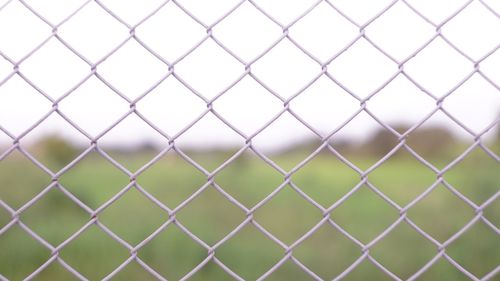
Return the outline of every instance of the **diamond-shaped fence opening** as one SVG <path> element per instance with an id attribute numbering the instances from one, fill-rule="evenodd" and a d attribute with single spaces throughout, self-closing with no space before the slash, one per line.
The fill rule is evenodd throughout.
<path id="1" fill-rule="evenodd" d="M 189 0 L 120 1 L 102 0 L 62 1 L 0 0 L 0 280 L 381 280 L 497 280 L 500 275 L 500 36 L 500 6 L 492 0 L 436 1 L 391 0 L 381 1 L 310 0 L 292 1 L 232 0 L 203 3 Z"/>

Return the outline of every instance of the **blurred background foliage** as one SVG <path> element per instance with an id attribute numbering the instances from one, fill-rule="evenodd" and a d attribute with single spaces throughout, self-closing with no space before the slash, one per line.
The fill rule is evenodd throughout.
<path id="1" fill-rule="evenodd" d="M 323 218 L 323 212 L 305 200 L 294 188 L 298 188 L 325 208 L 331 206 L 360 182 L 360 175 L 343 163 L 329 149 L 325 149 L 291 176 L 294 185 L 287 185 L 273 198 L 254 212 L 255 221 L 285 243 L 292 244 Z M 61 176 L 56 186 L 20 215 L 21 220 L 34 231 L 53 245 L 59 245 L 89 221 L 90 215 L 62 193 L 63 187 L 92 209 L 98 208 L 130 182 L 129 177 L 96 152 L 92 151 Z M 450 191 L 450 185 L 479 206 L 500 190 L 499 162 L 477 147 L 469 155 L 443 174 L 448 186 L 441 184 L 408 210 L 408 218 L 440 243 L 446 241 L 476 216 L 474 209 Z M 207 177 L 174 151 L 170 151 L 137 177 L 137 184 L 172 210 L 206 183 Z M 206 243 L 213 245 L 226 236 L 246 218 L 245 212 L 231 203 L 212 186 L 208 186 L 202 193 L 176 214 L 178 221 Z M 399 217 L 399 211 L 386 202 L 367 185 L 363 185 L 344 202 L 330 212 L 332 220 L 365 245 L 377 237 Z M 97 216 L 101 222 L 131 245 L 137 245 L 168 220 L 168 214 L 147 198 L 134 186 Z M 285 177 L 252 152 L 248 150 L 215 176 L 217 185 L 250 209 L 283 183 Z M 255 280 L 283 258 L 285 250 L 261 233 L 252 223 L 216 249 L 216 257 L 246 280 Z M 369 182 L 403 208 L 436 181 L 437 175 L 403 148 L 368 175 Z M 294 256 L 324 279 L 330 279 L 341 273 L 362 255 L 361 248 L 328 223 L 323 226 L 293 249 Z M 195 242 L 178 227 L 172 224 L 138 251 L 139 257 L 167 279 L 178 280 L 206 258 L 208 251 Z M 102 279 L 129 257 L 128 250 L 111 238 L 96 226 L 92 226 L 60 250 L 60 257 L 90 280 Z M 404 221 L 370 249 L 370 255 L 402 279 L 410 277 L 438 253 L 438 248 Z M 446 253 L 473 274 L 481 278 L 500 264 L 500 237 L 480 219 L 446 248 Z M 17 150 L 0 162 L 0 199 L 15 209 L 20 208 L 51 183 L 52 179 Z M 22 280 L 46 261 L 52 253 L 15 224 L 0 236 L 0 273 L 11 280 Z M 472 144 L 456 138 L 443 127 L 420 128 L 407 137 L 407 144 L 430 163 L 441 170 Z M 381 130 L 362 143 L 332 139 L 332 146 L 360 169 L 367 170 L 397 145 L 398 139 L 390 132 Z M 28 151 L 53 171 L 58 171 L 86 149 L 55 135 L 50 135 L 27 147 Z M 122 149 L 107 147 L 102 149 L 130 170 L 135 171 L 152 159 L 161 149 L 146 143 L 139 147 Z M 319 142 L 306 141 L 283 151 L 266 154 L 286 171 L 292 169 L 319 146 Z M 185 153 L 211 171 L 228 159 L 237 149 L 210 151 L 187 149 Z M 469 280 L 442 257 L 422 276 L 421 280 Z M 344 280 L 391 280 L 366 259 Z M 287 261 L 268 280 L 307 280 L 311 279 L 293 262 Z M 232 280 L 214 262 L 210 262 L 193 276 L 192 280 Z M 70 280 L 76 279 L 55 261 L 37 276 L 36 280 Z M 151 280 L 155 279 L 133 261 L 113 280 Z M 484 217 L 498 228 L 500 224 L 500 201 L 496 199 L 483 210 Z M 500 136 L 484 145 L 496 153 L 500 152 Z M 0 208 L 0 229 L 12 219 L 6 210 Z M 400 133 L 408 129 L 404 126 L 393 126 Z"/>

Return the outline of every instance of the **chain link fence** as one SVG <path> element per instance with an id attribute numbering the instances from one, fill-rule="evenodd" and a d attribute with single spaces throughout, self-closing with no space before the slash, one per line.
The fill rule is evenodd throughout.
<path id="1" fill-rule="evenodd" d="M 447 252 L 447 248 L 477 223 L 483 223 L 498 242 L 486 246 L 499 249 L 498 237 L 500 231 L 496 223 L 484 215 L 484 210 L 498 202 L 499 190 L 479 204 L 470 199 L 445 179 L 445 174 L 477 149 L 482 150 L 495 163 L 490 167 L 498 172 L 500 157 L 484 142 L 483 137 L 496 129 L 499 123 L 498 117 L 480 131 L 473 130 L 443 106 L 444 102 L 473 77 L 478 77 L 500 93 L 498 73 L 489 74 L 482 71 L 481 65 L 498 52 L 500 40 L 498 25 L 500 18 L 498 7 L 494 1 L 472 0 L 463 2 L 439 22 L 428 17 L 413 1 L 399 0 L 390 1 L 365 21 L 361 22 L 351 16 L 334 0 L 320 0 L 312 3 L 291 21 L 284 23 L 259 1 L 243 0 L 226 7 L 220 17 L 208 23 L 195 14 L 180 0 L 164 1 L 133 25 L 120 17 L 104 0 L 86 0 L 57 23 L 45 17 L 31 0 L 10 0 L 0 5 L 0 17 L 13 5 L 20 5 L 53 31 L 20 58 L 13 59 L 5 50 L 0 50 L 0 56 L 9 63 L 12 70 L 0 79 L 0 89 L 15 77 L 20 78 L 53 106 L 21 133 L 13 133 L 0 122 L 0 132 L 6 135 L 10 145 L 0 153 L 0 163 L 17 151 L 51 178 L 51 183 L 17 209 L 0 197 L 0 206 L 10 217 L 0 229 L 0 240 L 16 225 L 51 253 L 48 259 L 23 280 L 34 280 L 47 268 L 56 262 L 78 280 L 89 280 L 74 265 L 66 261 L 60 253 L 93 225 L 121 245 L 128 253 L 128 258 L 102 279 L 111 280 L 131 263 L 135 263 L 148 272 L 153 279 L 166 280 L 166 277 L 140 257 L 140 251 L 168 227 L 175 226 L 207 252 L 202 261 L 187 272 L 180 280 L 189 280 L 211 262 L 216 265 L 235 280 L 246 280 L 217 255 L 219 249 L 248 225 L 252 225 L 282 249 L 282 256 L 257 279 L 265 280 L 290 261 L 313 280 L 325 280 L 312 267 L 303 263 L 294 250 L 324 226 L 332 227 L 357 246 L 360 255 L 332 280 L 343 280 L 366 260 L 392 280 L 417 280 L 440 260 L 445 260 L 470 280 L 496 280 L 500 271 L 499 264 L 482 276 L 477 275 Z M 129 109 L 109 126 L 95 134 L 90 133 L 58 107 L 62 103 L 91 78 L 96 78 L 128 104 Z M 86 74 L 67 91 L 57 98 L 44 91 L 23 72 L 23 63 L 38 52 L 51 40 L 56 40 L 87 66 Z M 60 182 L 60 178 L 70 171 L 90 153 L 97 153 L 128 177 L 129 183 L 104 203 L 93 209 Z M 135 41 L 167 69 L 162 77 L 133 99 L 122 92 L 118 83 L 109 81 L 100 74 L 100 65 L 131 41 Z M 167 133 L 154 121 L 149 120 L 137 104 L 168 79 L 174 79 L 179 82 L 206 106 L 203 112 L 175 134 Z M 136 179 L 172 150 L 205 176 L 206 182 L 177 206 L 168 206 L 139 183 Z M 178 65 L 207 41 L 213 42 L 241 64 L 238 77 L 210 98 L 197 90 L 176 71 Z M 191 204 L 202 193 L 212 188 L 245 214 L 245 219 L 215 244 L 208 243 L 194 233 L 175 216 Z M 131 190 L 137 191 L 168 215 L 168 220 L 139 243 L 131 244 L 99 220 L 101 213 L 118 201 Z M 356 100 L 359 105 L 356 111 L 342 121 L 338 127 L 326 133 L 319 130 L 293 109 L 290 105 L 321 78 L 331 81 Z M 101 147 L 100 140 L 130 116 L 136 116 L 164 138 L 168 144 L 146 164 L 136 170 L 131 170 Z M 24 146 L 24 139 L 52 115 L 57 115 L 84 136 L 90 145 L 61 169 L 50 169 Z M 286 243 L 255 219 L 254 214 L 286 188 L 293 190 L 322 214 L 313 227 L 292 243 Z M 282 176 L 282 182 L 256 204 L 248 207 L 218 184 L 216 176 L 249 150 Z M 54 190 L 61 193 L 88 214 L 89 220 L 60 244 L 50 243 L 23 221 L 22 214 Z M 367 114 L 398 140 L 396 145 L 366 170 L 347 158 L 330 142 L 339 132 L 360 114 Z M 325 149 L 358 175 L 360 181 L 332 205 L 324 206 L 309 195 L 307 186 L 298 186 L 292 177 Z M 441 185 L 468 206 L 474 213 L 474 217 L 445 241 L 440 241 L 420 227 L 406 214 L 417 204 Z M 138 28 L 152 19 L 156 14 L 167 6 L 175 6 L 191 19 L 199 30 L 206 32 L 203 38 L 185 49 L 183 54 L 172 60 L 164 58 L 159 51 L 142 40 Z M 96 59 L 90 59 L 75 46 L 68 42 L 58 31 L 90 5 L 97 8 L 129 34 L 127 38 L 111 48 L 108 53 Z M 210 169 L 187 153 L 177 144 L 178 140 L 208 114 L 212 114 L 243 140 L 245 144 L 215 169 Z M 314 150 L 291 169 L 286 169 L 253 144 L 253 140 L 285 114 L 290 114 L 321 142 Z M 370 110 L 370 101 L 394 82 L 397 77 L 405 77 L 424 95 L 432 99 L 435 105 L 424 117 L 401 133 Z M 399 214 L 396 220 L 367 243 L 361 242 L 356 236 L 336 222 L 331 215 L 338 207 L 351 199 L 364 185 Z M 400 150 L 406 151 L 433 173 L 435 181 L 407 204 L 402 205 L 386 194 L 370 180 L 370 175 Z M 405 66 L 436 40 L 442 40 L 469 64 L 469 72 L 443 94 L 439 95 L 428 89 L 405 70 Z M 243 80 L 250 78 L 282 105 L 281 110 L 250 134 L 217 111 L 216 103 Z M 374 41 L 366 30 L 396 5 L 403 5 L 434 30 L 433 35 L 403 58 L 396 56 Z M 360 41 L 365 42 L 378 51 L 378 55 L 397 66 L 397 70 L 364 97 L 344 84 L 331 71 L 331 65 Z M 463 152 L 440 169 L 408 145 L 407 138 L 436 113 L 443 114 L 473 140 Z M 302 55 L 316 64 L 316 70 L 310 81 L 301 86 L 300 90 L 286 97 L 253 71 L 253 66 L 282 42 L 291 43 Z M 320 6 L 334 11 L 357 30 L 353 38 L 327 59 L 320 59 L 295 37 L 292 28 Z M 373 256 L 371 250 L 401 224 L 406 224 L 435 247 L 435 255 L 409 277 L 401 277 Z M 279 28 L 282 32 L 258 54 L 249 60 L 238 56 L 238 51 L 225 45 L 214 29 L 243 6 L 248 4 L 261 17 L 265 17 L 273 28 Z M 450 21 L 467 11 L 471 5 L 478 5 L 487 11 L 497 22 L 490 37 L 496 40 L 495 45 L 477 58 L 472 57 L 458 45 L 453 43 L 442 30 Z M 5 276 L 0 271 L 0 280 L 10 280 Z M 16 30 L 17 26 L 1 27 Z M 9 186 L 0 186 L 6 191 Z"/>

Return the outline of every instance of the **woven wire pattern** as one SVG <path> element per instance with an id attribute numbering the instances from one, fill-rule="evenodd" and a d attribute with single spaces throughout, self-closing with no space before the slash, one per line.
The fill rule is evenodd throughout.
<path id="1" fill-rule="evenodd" d="M 17 75 L 52 104 L 52 108 L 41 118 L 20 134 L 14 134 L 0 125 L 0 130 L 10 138 L 12 144 L 0 156 L 0 162 L 15 151 L 19 152 L 52 178 L 52 182 L 39 193 L 17 210 L 10 206 L 0 198 L 0 206 L 11 215 L 11 221 L 0 229 L 0 237 L 16 224 L 52 253 L 48 260 L 28 276 L 25 280 L 33 279 L 52 263 L 58 263 L 79 280 L 89 280 L 60 256 L 60 251 L 93 225 L 120 244 L 130 253 L 129 258 L 106 276 L 103 280 L 111 279 L 129 264 L 134 261 L 158 280 L 167 280 L 137 255 L 142 248 L 170 225 L 175 225 L 191 239 L 207 251 L 207 257 L 180 280 L 188 280 L 208 263 L 213 262 L 235 280 L 245 280 L 217 257 L 217 249 L 250 223 L 281 248 L 284 253 L 281 259 L 257 279 L 264 280 L 290 260 L 315 280 L 324 280 L 294 256 L 294 249 L 324 225 L 330 225 L 358 246 L 360 251 L 359 258 L 333 280 L 341 280 L 366 259 L 393 280 L 403 280 L 371 255 L 369 250 L 401 223 L 407 223 L 413 230 L 432 243 L 437 249 L 436 255 L 407 280 L 416 280 L 439 260 L 444 258 L 471 280 L 493 280 L 500 271 L 500 264 L 485 276 L 476 276 L 446 253 L 446 248 L 477 222 L 482 221 L 496 235 L 500 235 L 500 229 L 483 215 L 483 210 L 500 197 L 500 190 L 480 205 L 476 204 L 447 182 L 443 175 L 478 147 L 499 164 L 500 157 L 483 143 L 482 136 L 500 123 L 500 117 L 477 134 L 456 118 L 442 106 L 443 102 L 474 75 L 478 75 L 500 92 L 500 86 L 490 77 L 481 71 L 480 64 L 500 49 L 500 43 L 478 59 L 474 59 L 449 40 L 441 30 L 447 23 L 468 8 L 475 1 L 487 9 L 499 20 L 500 14 L 484 0 L 468 0 L 441 22 L 434 22 L 407 0 L 394 0 L 366 22 L 359 23 L 337 6 L 334 0 L 318 0 L 293 20 L 286 24 L 281 22 L 253 0 L 242 0 L 227 9 L 221 17 L 210 23 L 206 23 L 195 15 L 178 0 L 165 1 L 141 20 L 133 25 L 122 19 L 101 0 L 89 0 L 84 2 L 64 19 L 56 23 L 50 21 L 24 0 L 9 0 L 0 7 L 0 12 L 14 2 L 18 2 L 52 29 L 50 36 L 19 60 L 14 60 L 1 51 L 0 56 L 12 65 L 12 72 L 5 77 L 0 77 L 0 87 Z M 88 73 L 72 89 L 56 99 L 47 94 L 23 74 L 23 62 L 42 48 L 51 39 L 56 39 L 88 65 Z M 57 108 L 59 104 L 92 77 L 95 77 L 129 104 L 129 110 L 111 125 L 94 137 Z M 113 55 L 129 41 L 135 41 L 169 69 L 164 76 L 146 91 L 134 99 L 129 98 L 98 73 L 100 64 Z M 339 127 L 327 134 L 321 133 L 290 108 L 290 103 L 321 77 L 326 77 L 359 101 L 359 109 Z M 96 5 L 129 32 L 129 36 L 99 60 L 93 61 L 87 58 L 57 33 L 60 28 L 88 5 Z M 206 105 L 206 110 L 175 135 L 169 135 L 142 114 L 135 105 L 167 79 L 175 79 L 182 84 Z M 142 40 L 136 29 L 167 5 L 175 5 L 200 26 L 207 34 L 176 60 L 170 61 L 164 58 Z M 437 38 L 441 39 L 470 62 L 470 73 L 440 98 L 414 80 L 405 70 L 405 64 L 422 51 Z M 209 40 L 213 41 L 232 57 L 241 63 L 241 74 L 222 91 L 210 99 L 197 91 L 176 72 L 176 65 Z M 193 233 L 176 218 L 177 213 L 192 202 L 198 195 L 211 187 L 246 214 L 246 219 L 222 239 L 213 245 L 208 244 Z M 95 209 L 88 206 L 59 182 L 59 178 L 92 152 L 97 152 L 129 178 L 130 182 L 109 200 Z M 361 97 L 340 82 L 329 70 L 329 65 L 360 40 L 365 40 L 399 68 L 394 74 L 366 97 Z M 149 168 L 170 151 L 174 151 L 206 176 L 206 183 L 176 207 L 167 206 L 150 193 L 137 182 L 137 177 Z M 130 115 L 135 115 L 160 134 L 168 141 L 168 145 L 154 158 L 136 171 L 129 170 L 100 147 L 99 140 Z M 252 134 L 247 134 L 216 111 L 213 104 L 228 91 L 248 76 L 283 104 L 282 110 Z M 293 190 L 321 212 L 324 216 L 306 233 L 292 244 L 286 244 L 254 219 L 254 213 L 272 199 L 286 186 L 291 186 Z M 405 59 L 399 60 L 374 42 L 364 30 L 391 9 L 397 3 L 404 4 L 415 14 L 435 29 L 435 34 Z M 261 201 L 251 208 L 244 205 L 218 185 L 214 177 L 249 149 L 283 176 L 283 182 Z M 355 37 L 337 53 L 326 60 L 321 60 L 295 40 L 290 28 L 309 14 L 320 4 L 326 4 L 337 12 L 360 31 Z M 351 197 L 360 187 L 365 185 L 399 212 L 399 218 L 369 243 L 363 243 L 335 222 L 330 216 L 331 212 Z M 100 213 L 115 202 L 131 189 L 135 189 L 168 214 L 168 220 L 148 237 L 136 245 L 128 243 L 99 220 Z M 58 115 L 88 139 L 90 146 L 71 162 L 58 171 L 51 170 L 23 147 L 23 138 L 36 128 L 52 115 Z M 397 76 L 404 76 L 426 95 L 435 100 L 435 109 L 402 134 L 378 118 L 370 109 L 369 100 L 390 84 Z M 90 218 L 86 224 L 60 244 L 54 245 L 45 240 L 20 219 L 20 215 L 51 190 L 58 190 L 87 213 Z M 329 141 L 347 124 L 361 113 L 366 113 L 398 139 L 398 144 L 370 168 L 363 170 L 350 161 L 334 148 Z M 219 40 L 213 29 L 236 11 L 243 3 L 251 4 L 254 9 L 282 30 L 282 34 L 262 52 L 251 60 L 244 60 Z M 291 170 L 285 170 L 252 144 L 252 140 L 285 113 L 289 113 L 312 132 L 322 144 Z M 443 185 L 475 211 L 475 216 L 465 226 L 444 242 L 440 242 L 422 229 L 407 216 L 408 211 L 439 185 Z M 310 197 L 304 189 L 293 182 L 292 176 L 326 148 L 331 153 L 360 176 L 359 183 L 331 206 L 323 206 Z M 283 41 L 289 41 L 309 59 L 317 63 L 317 74 L 302 89 L 290 97 L 285 98 L 252 72 L 252 66 Z M 245 145 L 221 165 L 212 171 L 208 170 L 184 152 L 175 142 L 178 138 L 193 127 L 207 114 L 212 114 L 243 139 Z M 401 206 L 370 182 L 369 175 L 400 149 L 404 149 L 436 175 L 436 181 L 407 205 Z M 473 137 L 474 141 L 464 152 L 442 169 L 437 168 L 408 145 L 405 139 L 437 112 L 441 112 Z M 0 280 L 9 280 L 1 274 Z"/>

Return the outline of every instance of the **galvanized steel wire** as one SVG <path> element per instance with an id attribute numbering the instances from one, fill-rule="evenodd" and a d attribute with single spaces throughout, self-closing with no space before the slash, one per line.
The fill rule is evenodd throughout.
<path id="1" fill-rule="evenodd" d="M 457 119 L 442 106 L 444 100 L 469 79 L 473 75 L 479 75 L 500 92 L 500 86 L 481 70 L 480 64 L 500 48 L 500 44 L 478 59 L 473 59 L 451 42 L 441 30 L 448 22 L 466 9 L 474 0 L 469 0 L 441 22 L 434 22 L 406 0 L 394 0 L 366 22 L 359 23 L 337 7 L 334 0 L 318 0 L 298 17 L 286 24 L 281 22 L 253 0 L 242 0 L 232 7 L 228 7 L 227 12 L 212 23 L 205 23 L 176 0 L 166 1 L 133 26 L 125 21 L 99 0 L 88 0 L 61 21 L 54 23 L 40 14 L 24 0 L 10 0 L 0 7 L 0 11 L 13 2 L 18 2 L 52 29 L 52 33 L 21 59 L 15 60 L 0 51 L 0 56 L 12 64 L 12 72 L 0 81 L 0 87 L 16 75 L 21 78 L 52 104 L 52 108 L 43 116 L 22 133 L 15 135 L 0 125 L 0 130 L 11 139 L 11 146 L 0 155 L 0 162 L 15 151 L 19 152 L 52 178 L 52 182 L 38 194 L 18 209 L 14 209 L 0 198 L 0 206 L 10 214 L 11 221 L 0 229 L 0 237 L 16 224 L 52 253 L 49 259 L 24 280 L 31 280 L 52 263 L 58 263 L 79 280 L 88 279 L 60 257 L 60 251 L 90 227 L 94 225 L 129 251 L 130 255 L 121 265 L 107 275 L 103 280 L 109 280 L 134 260 L 157 280 L 167 280 L 138 256 L 141 249 L 170 225 L 175 225 L 194 241 L 207 251 L 207 257 L 180 280 L 187 280 L 209 262 L 213 262 L 236 280 L 245 280 L 217 258 L 217 249 L 247 225 L 251 224 L 282 248 L 284 253 L 281 259 L 257 280 L 264 280 L 286 262 L 290 260 L 315 280 L 324 280 L 294 256 L 294 249 L 323 225 L 330 225 L 359 247 L 360 257 L 333 280 L 340 280 L 365 260 L 369 261 L 393 280 L 403 280 L 370 255 L 370 249 L 401 223 L 406 223 L 436 247 L 436 255 L 407 280 L 416 280 L 440 259 L 445 259 L 471 280 L 493 280 L 500 271 L 500 265 L 485 276 L 476 276 L 446 253 L 446 249 L 477 221 L 483 221 L 496 235 L 500 235 L 500 229 L 483 215 L 483 210 L 500 197 L 500 190 L 479 206 L 455 188 L 442 176 L 475 149 L 479 148 L 500 164 L 500 157 L 483 144 L 482 136 L 499 123 L 499 118 L 481 132 L 476 133 Z M 47 94 L 25 76 L 22 71 L 23 62 L 39 50 L 51 39 L 56 39 L 88 65 L 88 73 L 70 90 L 56 99 Z M 58 29 L 90 3 L 96 4 L 111 17 L 118 21 L 129 32 L 129 36 L 98 61 L 91 61 L 58 34 Z M 92 136 L 59 109 L 58 105 L 91 77 L 99 79 L 130 106 L 129 111 L 96 136 Z M 143 48 L 166 66 L 169 71 L 146 91 L 134 99 L 126 96 L 99 74 L 99 65 L 128 42 L 133 40 L 140 44 Z M 206 110 L 187 126 L 174 135 L 169 135 L 142 114 L 136 104 L 169 77 L 175 78 L 206 104 Z M 359 109 L 336 129 L 327 134 L 322 134 L 290 108 L 290 102 L 316 82 L 321 77 L 326 77 L 359 101 Z M 136 32 L 136 28 L 148 20 L 167 4 L 177 6 L 206 32 L 206 36 L 194 45 L 175 61 L 168 61 L 144 42 Z M 91 152 L 97 152 L 130 178 L 130 183 L 114 196 L 96 209 L 91 208 L 70 192 L 58 179 Z M 438 97 L 414 80 L 405 70 L 405 64 L 432 43 L 437 38 L 441 38 L 470 62 L 470 73 L 444 96 Z M 405 59 L 399 60 L 379 46 L 365 33 L 365 29 L 398 2 L 404 4 L 417 15 L 435 28 L 435 34 Z M 250 77 L 283 104 L 282 110 L 251 135 L 246 134 L 216 111 L 212 104 L 245 77 Z M 240 76 L 214 97 L 209 99 L 189 85 L 175 70 L 175 65 L 188 56 L 207 40 L 213 41 L 241 64 Z M 176 214 L 185 207 L 207 188 L 214 188 L 230 202 L 247 214 L 246 218 L 232 231 L 214 245 L 210 245 L 195 235 L 176 218 Z M 363 98 L 342 84 L 329 70 L 329 65 L 360 39 L 364 39 L 398 67 L 397 71 L 379 87 Z M 254 214 L 286 186 L 291 186 L 295 191 L 323 214 L 323 218 L 303 236 L 291 244 L 284 243 L 254 219 Z M 151 194 L 137 182 L 136 178 L 170 151 L 174 151 L 206 176 L 207 182 L 175 208 L 167 206 Z M 295 40 L 290 28 L 317 7 L 321 3 L 326 3 L 360 31 L 353 40 L 329 59 L 321 60 Z M 100 147 L 99 140 L 130 115 L 135 115 L 168 140 L 168 145 L 151 161 L 136 171 L 129 170 Z M 329 207 L 325 207 L 315 201 L 299 186 L 292 181 L 292 175 L 316 156 L 325 148 L 359 175 L 360 181 L 352 190 Z M 261 201 L 251 208 L 245 206 L 219 186 L 215 179 L 216 175 L 247 150 L 251 150 L 259 157 L 283 176 L 283 182 Z M 400 140 L 394 148 L 370 168 L 363 170 L 350 161 L 332 146 L 329 140 L 342 128 L 361 113 L 366 113 Z M 135 189 L 168 214 L 169 219 L 148 237 L 136 245 L 131 245 L 111 230 L 99 220 L 99 214 L 131 189 Z M 399 212 L 399 218 L 370 242 L 364 244 L 330 218 L 329 214 L 365 184 L 388 204 Z M 254 8 L 282 30 L 282 34 L 260 54 L 251 60 L 244 60 L 219 40 L 213 29 L 246 2 L 251 4 Z M 284 39 L 289 41 L 318 65 L 316 76 L 291 97 L 285 98 L 252 72 L 252 66 Z M 23 138 L 52 115 L 58 115 L 87 138 L 90 144 L 87 149 L 62 169 L 54 171 L 45 166 L 23 146 Z M 369 100 L 399 76 L 404 76 L 425 94 L 435 100 L 435 108 L 404 133 L 400 133 L 378 118 L 369 108 Z M 58 189 L 90 216 L 88 222 L 59 245 L 54 245 L 46 241 L 20 219 L 21 214 L 50 191 Z M 322 144 L 310 155 L 289 171 L 282 168 L 252 144 L 252 140 L 285 113 L 289 113 L 320 139 Z M 245 144 L 234 155 L 213 171 L 208 170 L 189 156 L 176 144 L 176 140 L 210 112 L 243 139 Z M 404 148 L 436 175 L 436 181 L 407 205 L 399 205 L 370 182 L 368 175 L 396 153 L 400 148 Z M 407 215 L 408 210 L 439 185 L 443 185 L 452 193 L 468 205 L 475 213 L 473 219 L 446 241 L 439 242 L 410 219 Z M 433 165 L 406 143 L 406 137 L 437 112 L 443 113 L 474 138 L 473 142 L 459 157 L 441 169 Z M 499 14 L 483 0 L 477 1 L 499 19 Z M 0 280 L 9 280 L 1 275 Z"/>

